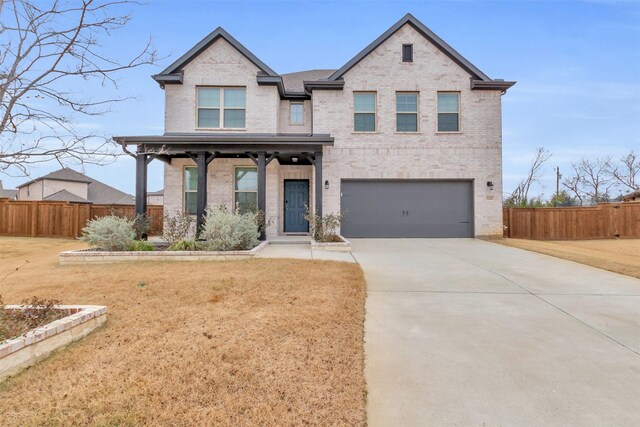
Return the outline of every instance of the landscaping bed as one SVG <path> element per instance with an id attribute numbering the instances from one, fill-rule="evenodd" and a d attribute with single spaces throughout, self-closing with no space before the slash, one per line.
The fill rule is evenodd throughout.
<path id="1" fill-rule="evenodd" d="M 33 305 L 8 305 L 3 307 L 2 322 L 4 337 L 0 336 L 0 382 L 45 358 L 55 351 L 85 336 L 106 321 L 106 306 L 85 306 L 59 305 L 51 306 L 47 304 L 39 306 Z"/>
<path id="2" fill-rule="evenodd" d="M 127 262 L 150 261 L 160 262 L 169 261 L 217 261 L 234 260 L 250 258 L 254 256 L 267 246 L 268 242 L 264 241 L 259 244 L 250 250 L 234 251 L 207 251 L 203 250 L 191 251 L 181 251 L 167 250 L 165 245 L 158 246 L 154 251 L 104 251 L 96 248 L 66 251 L 59 253 L 59 265 L 82 264 L 104 263 Z"/>
<path id="3" fill-rule="evenodd" d="M 60 425 L 365 425 L 365 386 L 363 364 L 365 282 L 361 268 L 356 264 L 303 260 L 254 258 L 231 262 L 137 263 L 58 266 L 58 253 L 85 244 L 72 240 L 21 238 L 0 238 L 0 278 L 23 266 L 0 283 L 0 289 L 5 301 L 20 301 L 34 295 L 82 304 L 99 304 L 109 307 L 109 322 L 81 340 L 18 375 L 5 380 L 0 388 L 0 426 Z"/>
<path id="4" fill-rule="evenodd" d="M 311 246 L 312 250 L 336 251 L 337 252 L 350 252 L 352 249 L 351 242 L 347 240 L 347 239 L 340 235 L 333 235 L 329 241 L 318 241 L 312 238 L 311 242 Z"/>

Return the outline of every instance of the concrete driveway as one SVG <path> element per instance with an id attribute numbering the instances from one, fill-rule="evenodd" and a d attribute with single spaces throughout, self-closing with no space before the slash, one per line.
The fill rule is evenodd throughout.
<path id="1" fill-rule="evenodd" d="M 370 426 L 640 426 L 640 280 L 547 256 L 477 240 L 465 239 L 353 240 L 353 254 L 364 270 L 368 286 L 367 310 L 365 328 L 365 368 L 368 387 L 368 417 Z"/>

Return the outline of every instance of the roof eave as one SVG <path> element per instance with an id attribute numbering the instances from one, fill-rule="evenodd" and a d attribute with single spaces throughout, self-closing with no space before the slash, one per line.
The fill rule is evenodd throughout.
<path id="1" fill-rule="evenodd" d="M 305 81 L 303 82 L 306 93 L 310 93 L 314 90 L 343 90 L 345 84 L 344 80 L 323 80 L 319 81 Z"/>
<path id="2" fill-rule="evenodd" d="M 480 80 L 476 80 L 472 78 L 471 81 L 471 90 L 499 90 L 503 92 L 501 93 L 506 93 L 507 90 L 516 84 L 516 81 L 492 80 L 486 81 Z"/>

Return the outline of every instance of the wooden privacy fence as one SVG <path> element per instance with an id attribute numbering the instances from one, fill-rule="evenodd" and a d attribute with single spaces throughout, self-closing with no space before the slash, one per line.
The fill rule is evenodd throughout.
<path id="1" fill-rule="evenodd" d="M 81 231 L 90 219 L 111 215 L 126 216 L 133 218 L 135 214 L 135 205 L 103 205 L 53 201 L 16 201 L 5 199 L 0 199 L 0 235 L 11 236 L 54 237 L 81 237 Z M 148 214 L 150 218 L 150 234 L 161 234 L 163 222 L 163 206 L 148 206 Z"/>
<path id="2" fill-rule="evenodd" d="M 588 207 L 531 208 L 503 208 L 504 237 L 538 240 L 570 240 L 615 238 L 619 237 L 640 238 L 640 202 L 627 202 L 623 203 L 609 203 Z"/>

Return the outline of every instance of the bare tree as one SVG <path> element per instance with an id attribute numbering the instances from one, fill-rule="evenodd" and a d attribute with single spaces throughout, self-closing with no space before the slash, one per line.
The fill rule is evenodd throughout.
<path id="1" fill-rule="evenodd" d="M 626 189 L 633 191 L 640 189 L 640 158 L 632 150 L 628 154 L 620 159 L 620 165 L 615 165 L 611 164 L 609 172 L 615 181 Z"/>
<path id="2" fill-rule="evenodd" d="M 595 160 L 583 159 L 578 163 L 571 163 L 574 170 L 574 175 L 564 180 L 563 185 L 573 193 L 582 204 L 586 198 L 595 203 L 609 200 L 610 196 L 610 191 L 615 185 L 615 180 L 610 172 L 612 167 L 610 157 L 604 158 L 596 158 Z"/>
<path id="3" fill-rule="evenodd" d="M 532 185 L 540 180 L 544 163 L 550 159 L 552 155 L 549 151 L 542 147 L 536 149 L 536 153 L 525 178 L 521 181 L 511 194 L 507 197 L 507 203 L 511 205 L 518 206 L 526 205 L 529 201 L 529 193 Z"/>
<path id="4" fill-rule="evenodd" d="M 584 193 L 582 189 L 582 184 L 583 180 L 582 176 L 581 171 L 576 164 L 571 164 L 574 170 L 574 174 L 570 177 L 565 178 L 562 183 L 562 184 L 579 203 L 581 206 L 584 202 Z"/>
<path id="5" fill-rule="evenodd" d="M 34 0 L 0 0 L 0 172 L 16 175 L 27 175 L 30 165 L 43 162 L 56 161 L 63 166 L 70 163 L 101 163 L 118 154 L 115 146 L 106 136 L 80 130 L 75 121 L 80 116 L 93 116 L 107 113 L 113 104 L 128 99 L 115 94 L 118 88 L 116 77 L 123 71 L 155 63 L 159 58 L 149 39 L 133 57 L 125 60 L 117 59 L 102 45 L 115 31 L 124 27 L 130 22 L 131 16 L 126 10 L 138 3 L 127 0 L 78 0 L 41 2 Z M 88 83 L 94 82 L 113 90 L 94 91 L 104 96 L 99 99 L 90 98 L 80 90 Z"/>

